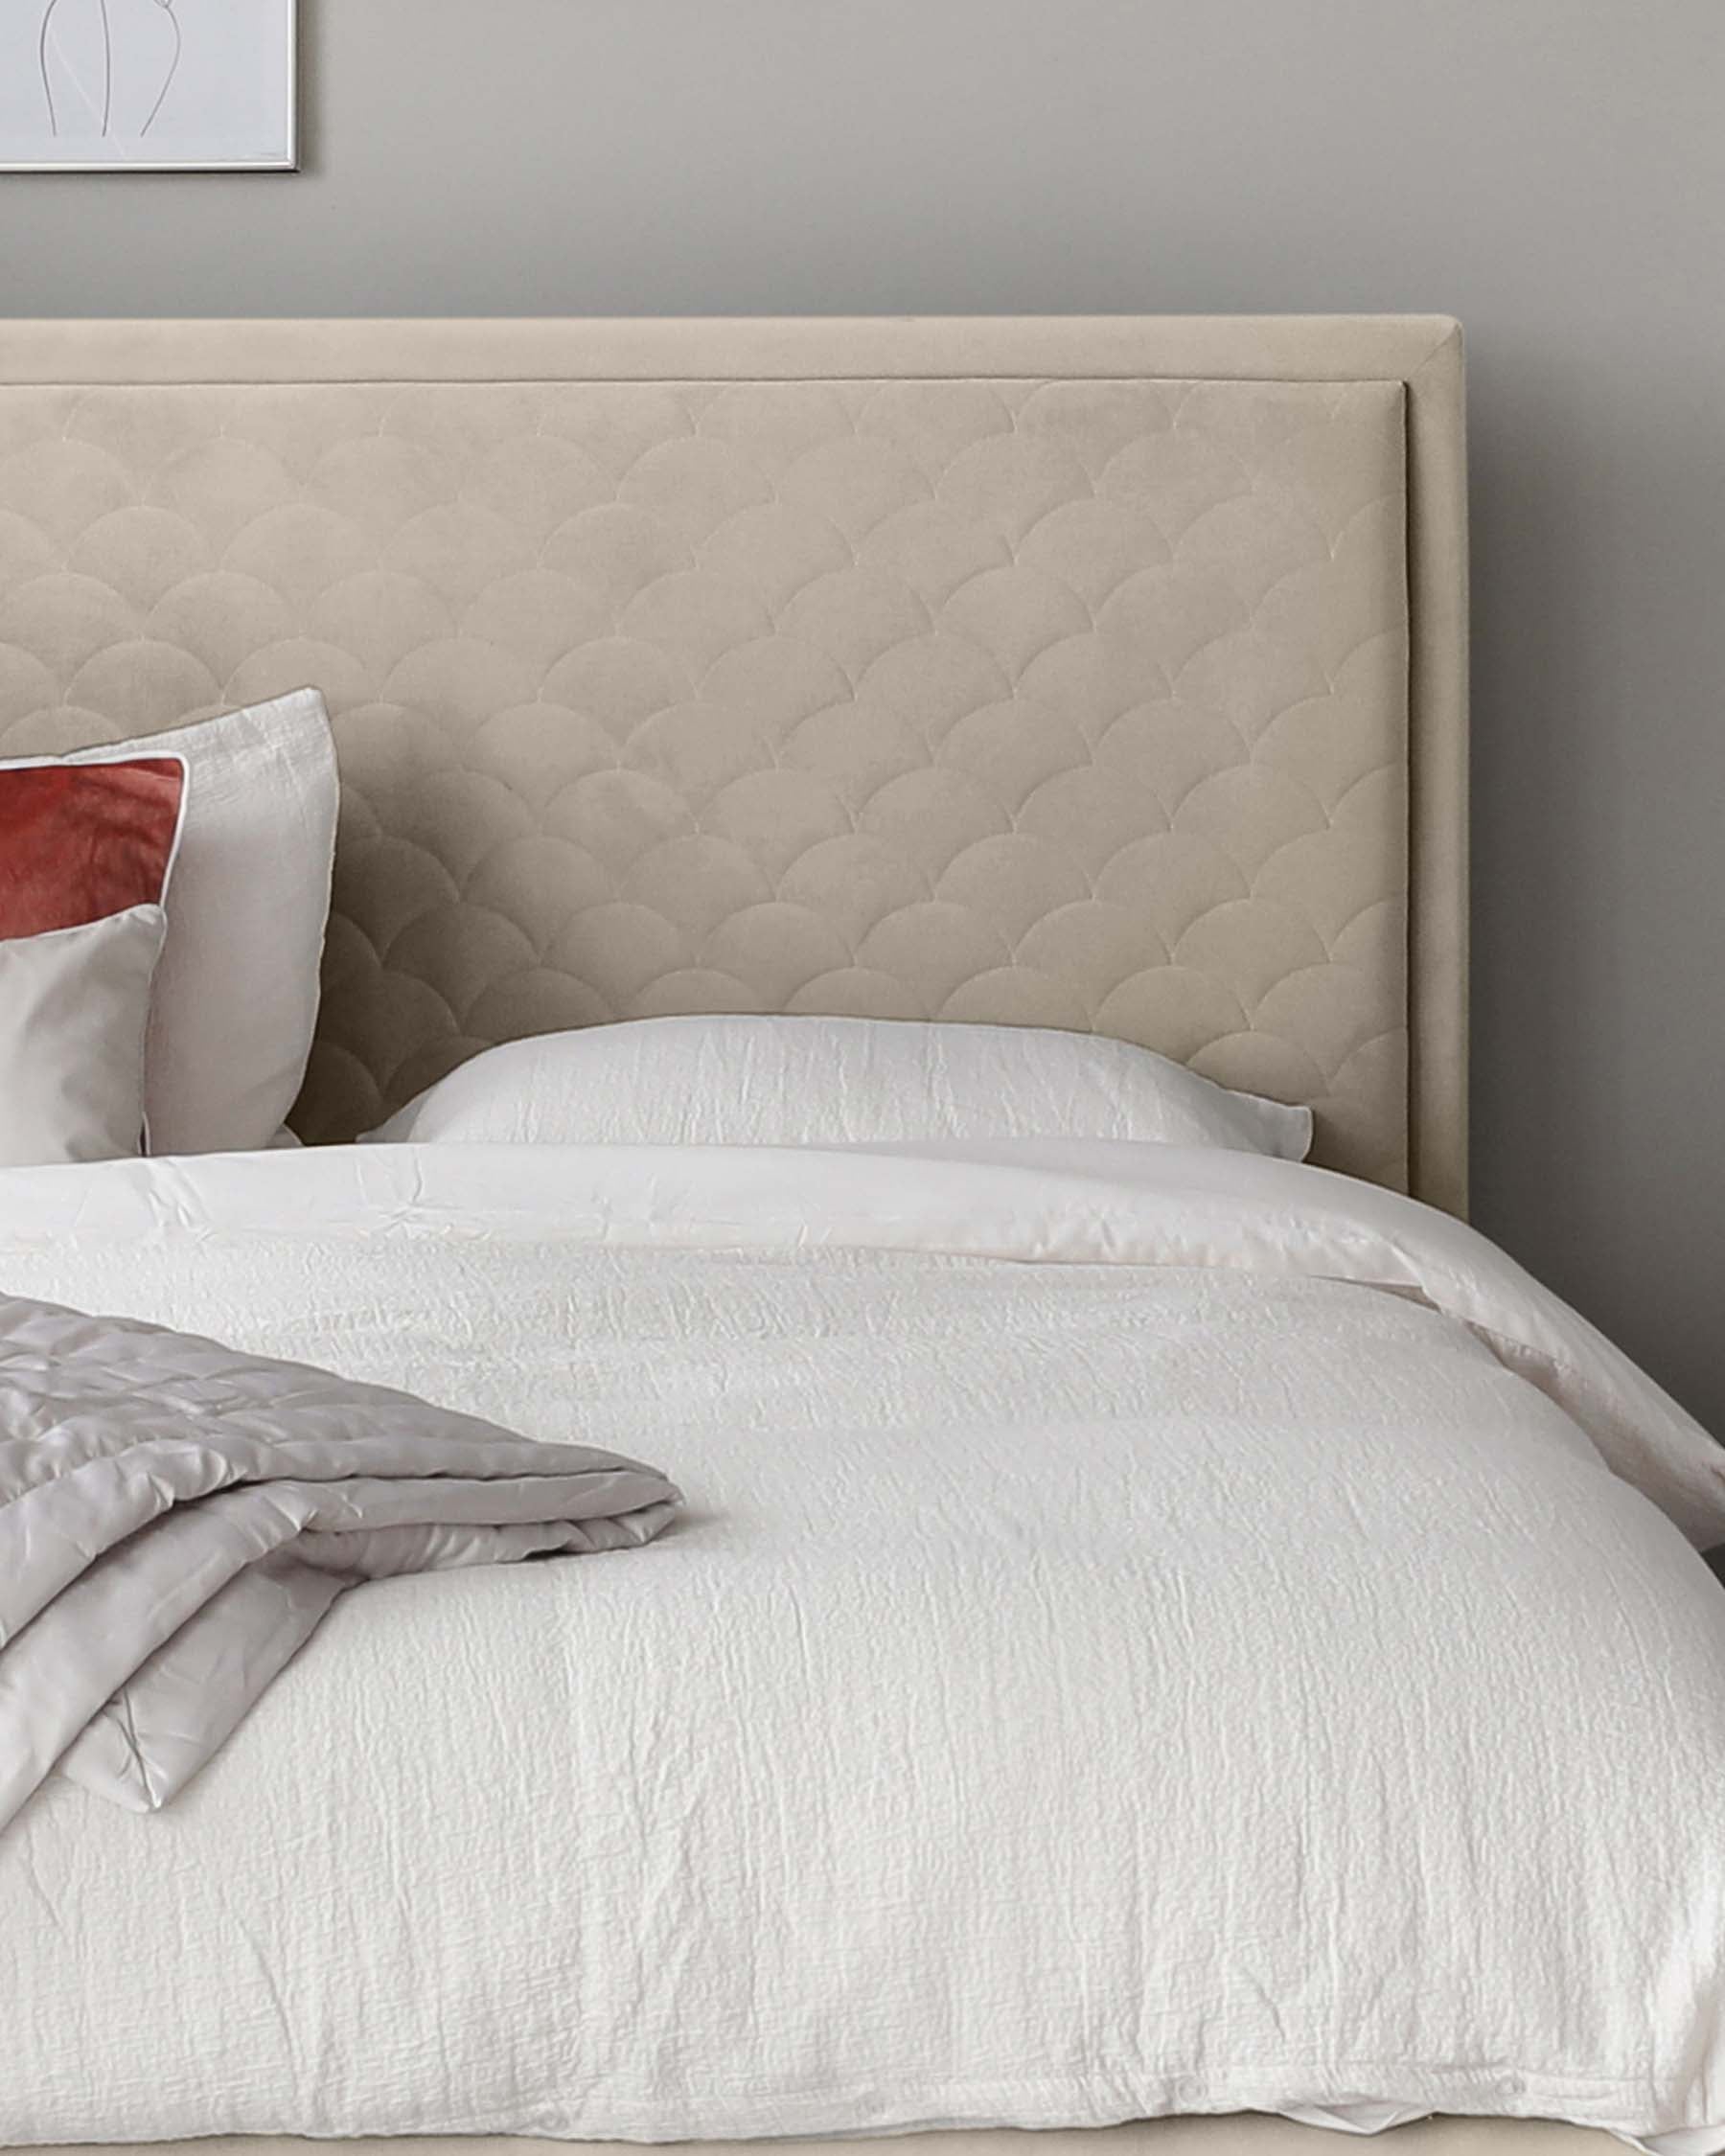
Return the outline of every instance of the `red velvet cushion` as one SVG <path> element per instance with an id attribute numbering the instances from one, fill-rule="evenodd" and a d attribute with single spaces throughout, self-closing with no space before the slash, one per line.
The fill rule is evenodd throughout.
<path id="1" fill-rule="evenodd" d="M 0 768 L 0 939 L 23 937 L 80 925 L 163 899 L 180 816 L 185 769 L 177 758 L 162 757 L 90 764 L 58 763 Z"/>

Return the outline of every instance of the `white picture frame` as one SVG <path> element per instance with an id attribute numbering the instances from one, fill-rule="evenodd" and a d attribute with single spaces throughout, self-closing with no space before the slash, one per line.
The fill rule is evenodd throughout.
<path id="1" fill-rule="evenodd" d="M 95 172 L 288 172 L 298 169 L 297 88 L 298 0 L 0 0 L 0 173 Z"/>

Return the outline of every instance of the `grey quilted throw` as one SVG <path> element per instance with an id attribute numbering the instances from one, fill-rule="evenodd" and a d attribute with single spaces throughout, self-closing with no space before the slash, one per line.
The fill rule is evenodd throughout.
<path id="1" fill-rule="evenodd" d="M 670 1521 L 679 1494 L 658 1472 L 603 1450 L 534 1441 L 402 1393 L 146 1325 L 0 1296 L 0 1827 L 55 1768 L 128 1809 L 152 1810 L 176 1793 L 217 1749 L 347 1587 L 390 1575 L 645 1544 Z"/>

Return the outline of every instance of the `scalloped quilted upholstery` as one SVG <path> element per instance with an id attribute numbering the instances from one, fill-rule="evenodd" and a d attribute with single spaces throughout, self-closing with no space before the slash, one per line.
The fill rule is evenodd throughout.
<path id="1" fill-rule="evenodd" d="M 313 682 L 335 722 L 345 795 L 320 1038 L 296 1120 L 310 1138 L 351 1136 L 479 1047 L 520 1034 L 616 1018 L 719 1008 L 939 1017 L 1092 1029 L 1155 1046 L 1223 1081 L 1315 1107 L 1322 1160 L 1401 1184 L 1407 1151 L 1407 630 L 1403 385 L 1398 381 L 896 380 L 340 382 L 0 387 L 0 746 L 9 754 L 121 737 Z"/>

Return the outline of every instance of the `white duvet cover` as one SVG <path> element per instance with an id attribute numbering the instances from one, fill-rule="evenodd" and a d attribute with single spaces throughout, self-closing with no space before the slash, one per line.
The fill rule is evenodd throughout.
<path id="1" fill-rule="evenodd" d="M 0 1291 L 161 1322 L 413 1391 L 535 1435 L 656 1459 L 687 1492 L 686 1517 L 644 1551 L 371 1585 L 346 1598 L 209 1768 L 165 1811 L 134 1817 L 51 1781 L 0 1838 L 0 2144 L 266 2133 L 487 2132 L 655 2140 L 987 2124 L 1053 2126 L 1248 2107 L 1369 2127 L 1426 2111 L 1564 2117 L 1695 2153 L 1725 2149 L 1725 1596 L 1690 1546 L 1725 1540 L 1725 1455 L 1598 1337 L 1467 1229 L 1377 1191 L 1285 1162 L 1161 1145 L 1027 1145 L 840 1151 L 401 1147 L 13 1171 L 0 1177 Z"/>

